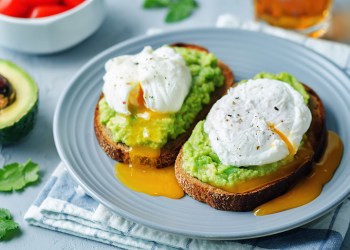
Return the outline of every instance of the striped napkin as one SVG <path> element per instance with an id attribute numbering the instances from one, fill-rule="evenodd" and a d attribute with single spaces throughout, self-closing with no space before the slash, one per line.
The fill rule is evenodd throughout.
<path id="1" fill-rule="evenodd" d="M 155 230 L 127 220 L 114 213 L 91 198 L 77 185 L 61 163 L 56 169 L 42 191 L 26 213 L 25 220 L 33 225 L 94 240 L 125 249 L 148 249 L 152 250 L 165 249 L 281 249 L 339 249 L 349 226 L 350 218 L 350 198 L 346 199 L 342 204 L 321 218 L 302 227 L 272 236 L 246 240 L 234 241 L 217 241 L 193 239 L 188 237 L 175 235 Z M 241 22 L 230 15 L 223 15 L 218 18 L 217 27 L 233 27 L 264 32 L 295 41 L 322 54 L 333 61 L 350 75 L 350 46 L 319 40 L 312 39 L 293 33 L 254 22 Z M 160 32 L 156 28 L 152 32 Z"/>
<path id="2" fill-rule="evenodd" d="M 146 249 L 150 250 L 173 249 L 186 249 L 190 250 L 211 249 L 269 249 L 273 248 L 292 249 L 339 249 L 347 231 L 350 220 L 350 198 L 323 217 L 303 227 L 272 236 L 254 239 L 235 241 L 221 241 L 199 240 L 158 231 L 127 220 L 112 212 L 88 196 L 75 182 L 61 163 L 57 168 L 37 198 L 26 213 L 25 220 L 32 225 L 70 234 L 116 246 L 125 249 Z"/>

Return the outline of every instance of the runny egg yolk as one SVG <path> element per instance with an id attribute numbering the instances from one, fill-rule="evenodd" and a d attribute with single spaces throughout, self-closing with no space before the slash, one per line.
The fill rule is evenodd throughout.
<path id="1" fill-rule="evenodd" d="M 118 178 L 124 185 L 133 190 L 139 192 L 145 193 L 149 195 L 156 196 L 163 196 L 174 199 L 179 199 L 184 196 L 184 192 L 179 186 L 176 180 L 173 166 L 158 169 L 153 166 L 150 166 L 138 164 L 128 164 L 116 163 L 116 174 Z"/>
<path id="2" fill-rule="evenodd" d="M 117 178 L 127 187 L 135 191 L 145 193 L 154 196 L 164 196 L 169 198 L 178 199 L 183 197 L 184 193 L 177 182 L 173 166 L 162 168 L 156 168 L 157 160 L 160 156 L 162 150 L 153 148 L 146 146 L 131 146 L 129 152 L 129 160 L 130 164 L 117 163 L 115 167 Z M 147 131 L 143 136 L 157 137 L 157 127 L 149 124 L 151 119 L 157 119 L 166 117 L 167 114 L 155 112 L 146 107 L 141 86 L 139 84 L 130 92 L 128 107 L 130 111 L 136 118 L 132 128 L 135 132 L 140 130 Z"/>
<path id="3" fill-rule="evenodd" d="M 294 146 L 290 141 L 286 135 L 281 132 L 281 131 L 276 128 L 274 124 L 268 124 L 270 129 L 279 136 L 284 143 L 285 143 L 288 148 L 290 156 L 291 155 L 295 155 L 297 151 Z"/>
<path id="4" fill-rule="evenodd" d="M 148 147 L 141 146 L 131 147 L 129 152 L 130 164 L 117 163 L 115 167 L 116 169 L 116 174 L 119 180 L 127 187 L 135 191 L 145 193 L 154 196 L 164 196 L 169 198 L 178 199 L 183 197 L 184 193 L 178 184 L 175 176 L 174 167 L 172 166 L 161 168 L 156 168 L 155 164 L 160 154 L 160 149 L 152 149 Z"/>
<path id="5" fill-rule="evenodd" d="M 139 118 L 143 118 L 143 120 L 149 120 L 153 118 L 163 118 L 168 116 L 169 114 L 168 113 L 164 113 L 153 111 L 145 106 L 144 93 L 142 88 L 140 84 L 137 84 L 130 93 L 129 98 L 128 104 L 128 108 L 132 115 L 136 115 Z M 141 120 L 142 123 L 142 119 L 138 119 L 134 125 L 138 126 L 137 125 L 138 120 Z"/>
<path id="6" fill-rule="evenodd" d="M 157 142 L 161 141 L 163 135 L 161 131 L 157 125 L 158 124 L 157 120 L 166 119 L 171 115 L 168 113 L 156 112 L 146 107 L 144 97 L 144 93 L 140 84 L 137 84 L 130 93 L 128 103 L 128 108 L 133 118 L 131 138 L 135 138 L 136 142 L 136 137 L 141 135 L 146 138 L 150 141 Z M 131 146 L 135 144 L 131 144 Z"/>
<path id="7" fill-rule="evenodd" d="M 142 88 L 140 84 L 137 84 L 131 91 L 129 97 L 128 109 L 129 109 L 132 114 L 139 113 L 146 111 L 147 108 L 145 106 L 144 93 Z"/>
<path id="8" fill-rule="evenodd" d="M 323 155 L 319 161 L 313 164 L 312 172 L 306 177 L 301 180 L 290 190 L 287 193 L 257 207 L 254 211 L 254 215 L 261 216 L 279 212 L 304 205 L 310 202 L 319 196 L 325 184 L 330 181 L 338 166 L 341 160 L 343 152 L 343 145 L 341 140 L 337 134 L 331 131 L 328 131 L 327 145 L 323 154 Z"/>

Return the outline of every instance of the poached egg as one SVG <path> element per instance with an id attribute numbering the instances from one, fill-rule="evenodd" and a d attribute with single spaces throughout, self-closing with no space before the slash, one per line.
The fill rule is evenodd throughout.
<path id="1" fill-rule="evenodd" d="M 234 88 L 231 88 L 229 92 L 215 104 L 209 113 L 204 124 L 204 130 L 208 135 L 213 151 L 216 153 L 223 164 L 235 166 L 250 166 L 268 164 L 281 160 L 289 155 L 294 155 L 297 151 L 304 134 L 308 129 L 310 125 L 312 117 L 309 108 L 305 105 L 302 95 L 285 82 L 268 79 L 258 79 L 256 80 L 251 80 Z"/>
<path id="2" fill-rule="evenodd" d="M 190 71 L 181 55 L 172 48 L 167 46 L 161 47 L 155 50 L 148 46 L 139 53 L 135 55 L 126 55 L 117 57 L 109 60 L 105 65 L 106 73 L 104 79 L 103 93 L 109 106 L 117 112 L 122 114 L 129 115 L 134 112 L 132 106 L 143 106 L 147 109 L 159 113 L 173 113 L 178 111 L 181 107 L 190 89 L 192 81 Z"/>

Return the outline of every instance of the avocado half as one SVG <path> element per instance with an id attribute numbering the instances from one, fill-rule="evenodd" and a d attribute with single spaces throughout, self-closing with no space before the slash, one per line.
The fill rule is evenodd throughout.
<path id="1" fill-rule="evenodd" d="M 11 62 L 0 59 L 0 74 L 7 79 L 15 93 L 15 98 L 9 105 L 4 108 L 0 109 L 0 145 L 5 145 L 13 143 L 17 141 L 29 133 L 33 128 L 38 110 L 38 87 L 32 78 L 22 69 L 15 64 Z"/>

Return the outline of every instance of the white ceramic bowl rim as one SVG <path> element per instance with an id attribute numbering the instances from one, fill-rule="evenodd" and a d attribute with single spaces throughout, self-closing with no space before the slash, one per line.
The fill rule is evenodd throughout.
<path id="1" fill-rule="evenodd" d="M 54 15 L 46 17 L 40 18 L 23 18 L 13 17 L 1 14 L 0 15 L 0 21 L 2 21 L 26 25 L 42 25 L 54 22 L 60 20 L 77 12 L 85 8 L 89 5 L 94 1 L 100 1 L 98 0 L 85 0 L 84 2 L 73 8 L 61 13 Z"/>

